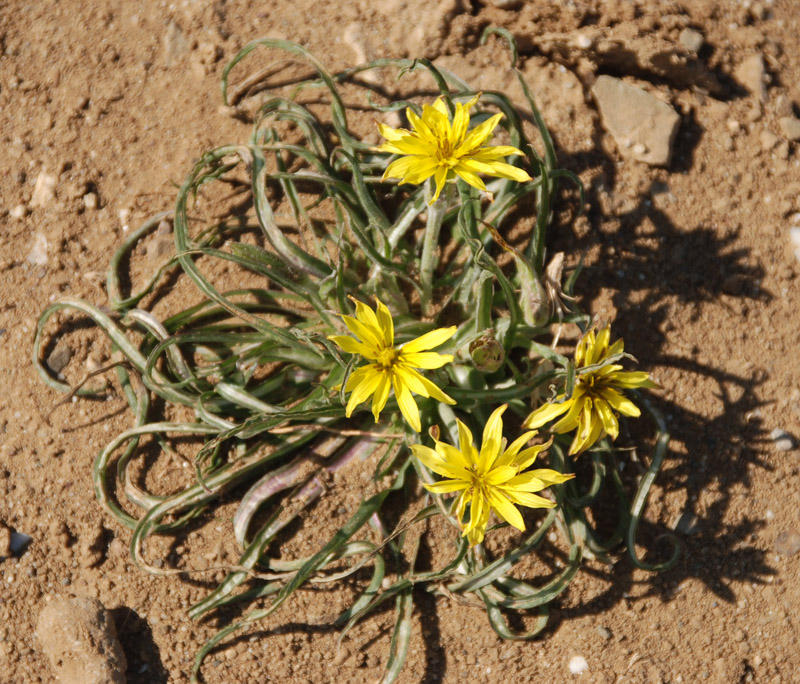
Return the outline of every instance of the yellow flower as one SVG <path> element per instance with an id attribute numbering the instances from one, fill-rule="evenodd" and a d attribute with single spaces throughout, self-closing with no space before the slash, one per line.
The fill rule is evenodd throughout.
<path id="1" fill-rule="evenodd" d="M 520 530 L 525 530 L 523 518 L 515 504 L 535 508 L 553 508 L 556 503 L 533 493 L 575 477 L 549 469 L 539 469 L 523 472 L 533 464 L 538 454 L 550 446 L 551 442 L 522 449 L 538 432 L 527 431 L 506 448 L 506 441 L 503 437 L 502 415 L 508 406 L 504 405 L 494 411 L 485 425 L 480 453 L 473 445 L 473 437 L 467 426 L 458 419 L 459 448 L 436 440 L 435 449 L 420 445 L 412 445 L 413 454 L 427 467 L 447 479 L 431 484 L 424 484 L 425 488 L 434 493 L 462 492 L 455 502 L 454 514 L 462 525 L 464 535 L 472 547 L 483 540 L 492 509 L 505 521 Z M 464 525 L 463 518 L 467 504 L 471 505 L 469 521 Z"/>
<path id="2" fill-rule="evenodd" d="M 619 339 L 609 347 L 610 326 L 606 326 L 596 335 L 592 329 L 579 342 L 576 348 L 574 360 L 578 373 L 572 397 L 565 401 L 565 395 L 560 393 L 552 403 L 547 403 L 533 412 L 523 424 L 528 428 L 538 428 L 562 414 L 566 414 L 550 428 L 553 432 L 562 433 L 577 429 L 569 453 L 574 455 L 590 447 L 599 439 L 607 435 L 613 440 L 619 435 L 618 414 L 637 418 L 641 412 L 620 390 L 632 388 L 661 388 L 658 384 L 650 379 L 646 372 L 622 372 L 622 365 L 612 364 L 580 374 L 580 369 L 603 363 L 606 359 L 623 351 L 623 340 Z"/>
<path id="3" fill-rule="evenodd" d="M 503 115 L 499 113 L 468 131 L 470 119 L 469 111 L 479 99 L 480 93 L 465 104 L 456 103 L 452 124 L 449 119 L 447 109 L 442 99 L 438 98 L 432 106 L 424 105 L 421 119 L 410 108 L 406 110 L 407 117 L 414 130 L 394 129 L 384 124 L 379 124 L 380 133 L 387 140 L 378 150 L 394 154 L 405 155 L 389 164 L 382 178 L 399 178 L 401 183 L 421 184 L 433 175 L 436 185 L 435 194 L 430 204 L 438 198 L 447 180 L 457 176 L 491 197 L 478 173 L 524 182 L 533 180 L 525 171 L 501 160 L 506 156 L 524 154 L 513 146 L 485 146 Z"/>
<path id="4" fill-rule="evenodd" d="M 394 329 L 392 317 L 387 307 L 376 296 L 377 310 L 353 299 L 356 305 L 356 318 L 342 314 L 345 324 L 358 340 L 348 336 L 334 336 L 328 337 L 346 352 L 360 355 L 375 362 L 356 369 L 348 378 L 345 390 L 352 393 L 346 406 L 346 416 L 350 417 L 356 406 L 372 397 L 372 409 L 376 422 L 388 399 L 390 388 L 394 389 L 395 396 L 402 414 L 415 431 L 421 431 L 420 413 L 412 393 L 427 397 L 449 404 L 457 403 L 432 382 L 419 373 L 416 369 L 436 369 L 452 361 L 454 356 L 428 351 L 442 344 L 455 334 L 457 327 L 435 329 L 399 347 L 394 347 Z"/>

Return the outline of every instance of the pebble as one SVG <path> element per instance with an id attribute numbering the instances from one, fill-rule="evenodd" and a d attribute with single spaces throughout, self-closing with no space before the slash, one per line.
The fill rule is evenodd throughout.
<path id="1" fill-rule="evenodd" d="M 163 39 L 164 57 L 165 66 L 169 68 L 176 64 L 190 49 L 190 44 L 179 25 L 173 21 L 170 21 Z"/>
<path id="2" fill-rule="evenodd" d="M 779 126 L 785 138 L 791 141 L 795 141 L 800 140 L 800 119 L 793 116 L 784 116 L 779 119 Z"/>
<path id="3" fill-rule="evenodd" d="M 734 71 L 734 75 L 737 81 L 760 100 L 763 101 L 766 99 L 766 72 L 763 57 L 759 54 L 755 54 L 744 59 Z"/>
<path id="4" fill-rule="evenodd" d="M 581 674 L 588 671 L 589 667 L 587 662 L 585 658 L 581 656 L 573 656 L 570 660 L 568 665 L 569 669 L 572 674 Z"/>
<path id="5" fill-rule="evenodd" d="M 125 684 L 127 663 L 110 614 L 98 600 L 89 598 L 56 598 L 42 610 L 37 621 L 36 634 L 41 647 L 59 681 L 63 684 Z"/>
<path id="6" fill-rule="evenodd" d="M 794 249 L 794 254 L 797 260 L 800 262 L 800 226 L 791 226 L 789 233 L 790 237 L 790 241 Z"/>
<path id="7" fill-rule="evenodd" d="M 9 210 L 9 214 L 12 218 L 16 219 L 20 219 L 24 218 L 27 213 L 27 207 L 23 204 L 19 204 Z"/>
<path id="8" fill-rule="evenodd" d="M 641 89 L 623 82 L 619 79 L 602 74 L 591 89 L 599 108 L 604 128 L 613 136 L 622 155 L 656 166 L 665 166 L 669 164 L 672 146 L 681 118 L 670 105 Z"/>
<path id="9" fill-rule="evenodd" d="M 58 374 L 67 366 L 72 357 L 73 353 L 70 347 L 65 342 L 59 342 L 55 347 L 48 357 L 46 363 L 52 372 Z"/>
<path id="10" fill-rule="evenodd" d="M 44 207 L 55 199 L 55 188 L 57 180 L 56 176 L 42 171 L 37 177 L 31 199 L 30 204 L 31 207 Z"/>
<path id="11" fill-rule="evenodd" d="M 37 266 L 43 266 L 47 264 L 48 260 L 48 243 L 46 238 L 43 234 L 36 232 L 33 237 L 33 245 L 27 257 L 27 261 L 32 265 Z"/>
<path id="12" fill-rule="evenodd" d="M 604 639 L 609 640 L 612 638 L 613 634 L 610 629 L 604 626 L 597 626 L 596 629 L 597 633 Z"/>
<path id="13" fill-rule="evenodd" d="M 507 10 L 516 9 L 522 5 L 522 0 L 488 0 L 488 3 L 498 8 Z"/>
<path id="14" fill-rule="evenodd" d="M 10 547 L 11 554 L 18 556 L 22 555 L 29 545 L 34 540 L 31 536 L 23 533 L 15 532 L 11 532 Z"/>
<path id="15" fill-rule="evenodd" d="M 83 204 L 86 209 L 94 210 L 98 208 L 99 204 L 99 200 L 97 194 L 93 192 L 89 192 L 83 196 Z"/>
<path id="16" fill-rule="evenodd" d="M 765 130 L 760 133 L 760 140 L 763 151 L 771 151 L 780 142 L 779 138 L 775 134 L 768 130 Z"/>
<path id="17" fill-rule="evenodd" d="M 779 428 L 773 429 L 770 434 L 770 438 L 774 443 L 776 449 L 784 452 L 793 450 L 797 445 L 795 438 L 789 433 Z"/>
<path id="18" fill-rule="evenodd" d="M 786 94 L 781 94 L 776 99 L 774 108 L 775 114 L 779 117 L 793 117 L 793 104 L 791 99 Z"/>
<path id="19" fill-rule="evenodd" d="M 785 556 L 790 557 L 800 551 L 800 533 L 794 530 L 781 532 L 776 539 L 775 546 L 776 551 Z"/>
<path id="20" fill-rule="evenodd" d="M 703 34 L 691 28 L 685 28 L 680 32 L 679 39 L 680 44 L 692 53 L 698 53 L 704 45 L 705 41 Z"/>

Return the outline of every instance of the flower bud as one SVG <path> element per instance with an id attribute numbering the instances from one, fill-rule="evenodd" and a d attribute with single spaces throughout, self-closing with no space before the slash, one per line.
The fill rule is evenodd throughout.
<path id="1" fill-rule="evenodd" d="M 498 370 L 503 363 L 505 358 L 505 353 L 503 347 L 495 338 L 492 330 L 487 330 L 479 337 L 471 342 L 469 348 L 470 355 L 477 369 L 486 373 L 492 373 Z"/>

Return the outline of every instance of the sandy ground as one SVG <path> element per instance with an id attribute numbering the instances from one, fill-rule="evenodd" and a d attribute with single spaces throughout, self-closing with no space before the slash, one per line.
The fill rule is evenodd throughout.
<path id="1" fill-rule="evenodd" d="M 197 579 L 154 578 L 134 568 L 128 556 L 129 532 L 103 516 L 91 487 L 91 464 L 99 447 L 131 423 L 118 394 L 105 403 L 77 402 L 45 417 L 59 397 L 40 381 L 29 359 L 36 319 L 47 303 L 65 294 L 104 303 L 103 275 L 110 255 L 128 229 L 173 203 L 174 189 L 204 149 L 247 137 L 248 125 L 220 110 L 219 79 L 224 62 L 249 40 L 265 36 L 296 39 L 334 70 L 377 56 L 424 56 L 439 59 L 480 88 L 512 88 L 507 56 L 500 42 L 479 46 L 480 31 L 489 24 L 509 28 L 518 37 L 525 71 L 558 144 L 560 165 L 580 174 L 587 188 L 588 213 L 572 227 L 554 231 L 552 246 L 588 258 L 580 289 L 582 307 L 609 319 L 639 360 L 666 387 L 659 397 L 673 436 L 670 454 L 649 501 L 644 533 L 656 558 L 658 530 L 677 527 L 687 549 L 678 566 L 661 576 L 635 571 L 623 557 L 613 568 L 590 564 L 552 608 L 549 628 L 536 642 L 500 642 L 480 611 L 442 599 L 420 599 L 403 683 L 464 682 L 800 682 L 800 655 L 797 648 L 800 450 L 780 451 L 772 431 L 800 434 L 800 367 L 796 359 L 800 287 L 789 229 L 800 221 L 800 152 L 786 123 L 800 105 L 800 23 L 795 2 L 530 0 L 508 10 L 459 0 L 316 3 L 304 0 L 274 2 L 86 3 L 64 2 L 5 2 L 0 13 L 0 355 L 0 523 L 33 539 L 25 554 L 0 559 L 0 682 L 25 684 L 55 681 L 33 631 L 38 613 L 55 596 L 97 597 L 111 610 L 128 662 L 128 683 L 186 682 L 196 648 L 215 631 L 215 622 L 191 623 L 184 611 L 208 586 Z M 337 656 L 335 632 L 292 617 L 329 615 L 337 599 L 322 593 L 306 595 L 258 632 L 213 655 L 203 671 L 207 682 L 375 682 L 381 675 L 392 625 L 384 613 L 355 630 Z M 669 166 L 656 168 L 636 160 L 604 130 L 590 88 L 605 73 L 655 93 L 681 116 Z M 74 381 L 109 352 L 97 334 L 83 328 L 65 338 L 64 375 Z M 188 536 L 219 557 L 233 559 L 224 520 L 210 519 Z M 765 66 L 764 88 L 748 79 L 758 58 Z M 702 33 L 704 44 L 692 55 L 687 27 Z M 159 251 L 141 249 L 138 267 L 146 271 Z M 572 675 L 568 665 L 575 655 L 586 659 L 587 671 Z M 36 191 L 45 175 L 53 178 L 53 193 Z"/>

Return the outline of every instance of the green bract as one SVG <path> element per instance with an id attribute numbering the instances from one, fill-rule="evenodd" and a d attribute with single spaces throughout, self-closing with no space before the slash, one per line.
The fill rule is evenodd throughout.
<path id="1" fill-rule="evenodd" d="M 357 75 L 378 68 L 427 74 L 434 85 L 428 103 L 440 96 L 449 113 L 476 96 L 467 83 L 424 60 L 378 60 L 334 75 L 298 44 L 268 38 L 248 44 L 224 69 L 223 94 L 226 104 L 230 71 L 254 50 L 271 47 L 303 60 L 316 71 L 316 77 L 296 83 L 295 94 L 326 95 L 330 114 L 298 99 L 268 94 L 259 107 L 250 140 L 205 152 L 180 187 L 174 211 L 156 216 L 128 237 L 111 260 L 107 281 L 108 303 L 102 307 L 75 299 L 59 300 L 42 312 L 33 355 L 44 382 L 64 393 L 71 388 L 50 375 L 40 360 L 48 320 L 58 311 L 70 309 L 94 320 L 123 361 L 115 366 L 118 379 L 136 425 L 113 439 L 97 456 L 93 473 L 98 500 L 117 521 L 133 530 L 131 549 L 137 564 L 156 574 L 178 574 L 192 570 L 148 561 L 144 548 L 150 535 L 167 534 L 219 506 L 223 496 L 238 503 L 232 527 L 242 555 L 213 592 L 189 610 L 194 618 L 239 601 L 250 609 L 202 647 L 195 662 L 195 681 L 206 654 L 229 635 L 277 611 L 303 584 L 352 578 L 360 592 L 352 605 L 334 620 L 343 634 L 389 598 L 395 601 L 396 621 L 384 683 L 395 681 L 407 654 L 415 587 L 437 594 L 471 594 L 484 601 L 491 626 L 504 639 L 528 639 L 540 632 L 547 621 L 547 605 L 568 586 L 586 555 L 609 561 L 608 551 L 622 543 L 636 566 L 658 570 L 675 562 L 678 548 L 667 563 L 650 567 L 637 557 L 634 541 L 648 491 L 665 454 L 668 437 L 659 418 L 655 453 L 631 500 L 619 473 L 618 454 L 602 439 L 584 459 L 592 473 L 552 487 L 557 506 L 541 516 L 539 526 L 494 560 L 480 545 L 470 549 L 447 505 L 449 495 L 425 494 L 425 502 L 402 497 L 409 477 L 430 485 L 435 479 L 408 447 L 427 440 L 424 429 L 445 430 L 448 443 L 457 444 L 457 417 L 479 435 L 493 410 L 508 403 L 507 422 L 520 421 L 530 412 L 533 393 L 547 396 L 551 384 L 569 399 L 575 385 L 575 364 L 549 347 L 552 325 L 567 321 L 587 331 L 591 320 L 556 297 L 570 298 L 577 270 L 562 284 L 545 270 L 546 237 L 559 180 L 567 179 L 583 194 L 576 176 L 556 167 L 554 146 L 529 90 L 517 71 L 539 138 L 533 146 L 523 130 L 524 117 L 503 92 L 483 92 L 472 116 L 485 119 L 499 112 L 508 144 L 526 156 L 505 160 L 528 171 L 533 180 L 486 179 L 492 204 L 458 177 L 429 208 L 432 188 L 381 180 L 392 157 L 352 135 L 340 89 L 361 93 L 359 105 L 380 112 L 409 108 L 421 114 L 419 103 L 402 101 L 379 107 Z M 458 328 L 445 347 L 455 360 L 430 372 L 456 406 L 420 397 L 421 436 L 405 424 L 391 395 L 376 424 L 367 405 L 345 417 L 347 380 L 360 361 L 328 339 L 348 334 L 340 315 L 355 313 L 349 297 L 365 303 L 379 298 L 391 309 L 398 346 L 441 326 Z M 306 558 L 267 557 L 304 508 L 313 520 L 315 500 L 337 494 L 326 490 L 320 476 L 371 456 L 374 476 L 350 520 Z M 171 440 L 189 436 L 202 442 L 194 458 L 195 482 L 168 496 L 150 494 L 132 474 L 144 437 L 169 452 Z M 137 294 L 122 294 L 122 266 L 134 248 L 165 219 L 173 222 L 176 253 Z M 514 564 L 541 545 L 555 524 L 569 547 L 566 566 L 539 587 L 509 576 Z M 452 557 L 434 570 L 415 570 L 416 547 L 404 532 L 424 520 L 452 526 Z M 202 296 L 200 303 L 162 319 L 138 307 L 168 278 L 189 278 Z M 252 210 L 234 209 L 211 224 L 196 223 L 189 213 L 194 199 L 220 186 L 235 189 Z M 516 210 L 537 216 L 529 244 L 502 268 L 496 236 L 507 233 Z M 600 539 L 586 511 L 603 494 L 619 501 L 618 527 L 609 539 Z M 203 272 L 210 260 L 221 260 L 249 272 L 247 285 L 229 291 L 216 287 Z M 381 509 L 392 492 L 410 511 L 401 530 L 385 530 Z M 555 435 L 548 466 L 568 476 L 572 471 L 567 436 Z M 530 632 L 514 632 L 505 616 L 515 611 L 537 615 Z M 175 406 L 192 409 L 192 419 L 173 422 L 159 419 Z M 291 231 L 275 207 L 290 207 Z M 281 135 L 292 124 L 291 140 Z M 643 396 L 638 403 L 653 413 Z M 81 386 L 74 393 L 92 395 Z"/>

